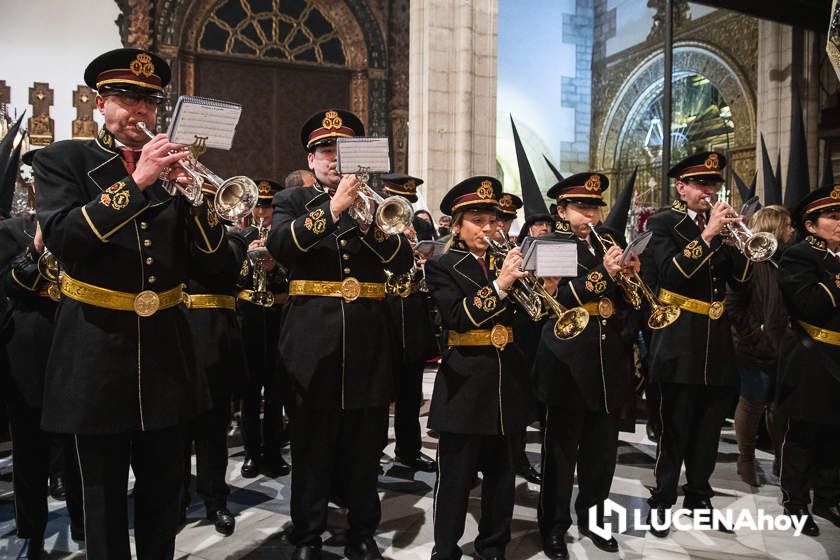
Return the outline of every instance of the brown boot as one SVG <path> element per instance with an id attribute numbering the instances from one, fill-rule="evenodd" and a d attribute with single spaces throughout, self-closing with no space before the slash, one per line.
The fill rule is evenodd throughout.
<path id="1" fill-rule="evenodd" d="M 743 482 L 755 487 L 761 486 L 758 476 L 755 460 L 755 451 L 756 439 L 759 423 L 761 422 L 764 410 L 764 405 L 756 405 L 741 397 L 736 408 L 734 425 L 739 451 L 737 462 L 737 472 Z"/>

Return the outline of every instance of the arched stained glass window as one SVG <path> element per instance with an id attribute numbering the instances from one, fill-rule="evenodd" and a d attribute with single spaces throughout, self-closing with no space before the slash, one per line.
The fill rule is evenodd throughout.
<path id="1" fill-rule="evenodd" d="M 212 11 L 205 22 L 199 42 L 201 52 L 261 58 L 326 65 L 344 66 L 346 62 L 344 48 L 334 27 L 312 3 L 306 0 L 222 0 Z"/>

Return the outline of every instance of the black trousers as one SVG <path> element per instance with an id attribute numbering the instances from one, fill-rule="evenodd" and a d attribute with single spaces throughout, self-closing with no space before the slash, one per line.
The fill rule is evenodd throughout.
<path id="1" fill-rule="evenodd" d="M 789 419 L 783 447 L 780 477 L 783 496 L 783 505 L 787 508 L 807 507 L 810 503 L 810 490 L 814 487 L 814 505 L 832 506 L 840 502 L 840 485 L 837 478 L 837 471 L 840 466 L 840 430 L 837 425 L 822 424 L 801 420 Z"/>
<path id="2" fill-rule="evenodd" d="M 394 422 L 395 434 L 395 456 L 407 458 L 415 458 L 422 448 L 419 414 L 422 398 L 422 380 L 425 362 L 415 363 L 409 363 L 403 362 L 397 375 L 398 383 L 398 393 L 395 405 L 395 418 Z"/>
<path id="3" fill-rule="evenodd" d="M 134 532 L 138 560 L 161 560 L 173 558 L 175 536 L 178 529 L 182 505 L 184 446 L 183 428 L 177 426 L 158 430 L 108 435 L 77 435 L 76 440 L 84 497 L 87 559 L 127 560 L 131 558 L 128 536 L 127 491 L 129 465 L 135 474 L 134 499 Z"/>
<path id="4" fill-rule="evenodd" d="M 294 528 L 290 540 L 295 545 L 321 545 L 321 535 L 326 528 L 328 504 L 334 483 L 341 485 L 336 489 L 346 501 L 349 527 L 347 543 L 357 543 L 368 537 L 372 537 L 380 521 L 381 513 L 377 484 L 382 433 L 388 421 L 388 411 L 386 406 L 355 410 L 317 409 L 309 405 L 302 395 L 296 394 L 295 398 L 291 426 L 292 478 L 291 515 Z"/>
<path id="5" fill-rule="evenodd" d="M 215 403 L 214 407 L 194 420 L 189 429 L 185 430 L 186 438 L 184 469 L 184 503 L 188 502 L 191 477 L 191 457 L 193 443 L 196 455 L 196 491 L 203 498 L 208 515 L 227 506 L 227 500 L 230 490 L 226 482 L 226 474 L 228 463 L 227 431 L 230 420 L 230 409 L 229 402 Z"/>
<path id="6" fill-rule="evenodd" d="M 65 478 L 66 502 L 73 533 L 80 533 L 83 527 L 83 519 L 81 489 L 72 438 L 63 434 L 51 434 L 40 429 L 41 409 L 32 407 L 20 402 L 8 402 L 9 429 L 12 441 L 13 479 L 17 536 L 21 538 L 43 538 L 48 516 L 48 487 L 51 463 L 51 447 L 60 447 L 62 452 L 60 456 L 61 463 L 57 465 L 63 472 Z"/>
<path id="7" fill-rule="evenodd" d="M 542 482 L 539 501 L 538 518 L 541 535 L 544 541 L 552 535 L 563 535 L 572 524 L 570 509 L 576 466 L 578 482 L 578 495 L 574 503 L 579 527 L 588 523 L 588 509 L 595 504 L 600 510 L 603 503 L 609 496 L 610 487 L 615 470 L 619 427 L 617 417 L 604 411 L 585 410 L 582 398 L 570 398 L 564 406 L 547 406 L 542 465 Z"/>
<path id="8" fill-rule="evenodd" d="M 259 369 L 260 365 L 252 363 L 259 360 L 253 357 L 248 357 L 250 375 L 242 396 L 242 431 L 243 443 L 246 453 L 257 458 L 262 454 L 272 457 L 281 454 L 280 435 L 284 428 L 283 415 L 283 404 L 276 383 L 272 382 L 268 374 Z"/>
<path id="9" fill-rule="evenodd" d="M 685 498 L 708 499 L 714 495 L 709 480 L 716 465 L 721 427 L 736 394 L 735 387 L 695 385 L 671 383 L 660 383 L 660 405 L 661 433 L 657 448 L 657 457 L 654 471 L 656 480 L 656 487 L 648 501 L 651 507 L 670 507 L 676 502 L 681 466 L 684 461 L 687 482 L 683 487 Z"/>
<path id="10" fill-rule="evenodd" d="M 481 491 L 481 515 L 475 545 L 476 552 L 484 556 L 497 555 L 504 556 L 505 548 L 510 539 L 510 526 L 513 512 L 515 481 L 515 465 L 520 437 L 518 431 L 508 435 L 481 435 L 440 432 L 437 460 L 438 470 L 434 498 L 434 547 L 433 558 L 437 560 L 457 559 L 461 557 L 461 550 L 458 543 L 463 534 L 470 492 L 477 472 L 481 470 L 483 477 Z"/>

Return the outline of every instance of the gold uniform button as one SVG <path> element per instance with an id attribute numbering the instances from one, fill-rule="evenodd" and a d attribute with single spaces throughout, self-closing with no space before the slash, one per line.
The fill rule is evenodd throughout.
<path id="1" fill-rule="evenodd" d="M 341 241 L 340 239 L 340 244 L 342 247 L 347 245 L 347 240 L 343 239 Z"/>
<path id="2" fill-rule="evenodd" d="M 601 336 L 601 340 L 606 340 L 607 336 L 603 334 Z"/>
<path id="3" fill-rule="evenodd" d="M 152 257 L 148 257 L 145 259 L 145 263 L 148 265 L 149 265 L 153 264 L 154 260 Z"/>
<path id="4" fill-rule="evenodd" d="M 602 319 L 601 322 L 602 325 L 605 326 L 607 325 L 607 321 L 604 319 Z"/>
<path id="5" fill-rule="evenodd" d="M 343 270 L 344 274 L 350 274 L 351 270 L 349 267 L 345 267 Z"/>
<path id="6" fill-rule="evenodd" d="M 344 260 L 346 261 L 349 260 L 349 255 L 347 254 L 342 254 L 343 261 Z"/>
<path id="7" fill-rule="evenodd" d="M 153 274 L 152 276 L 149 276 L 147 280 L 148 282 L 148 283 L 152 284 L 156 282 L 156 278 Z"/>
<path id="8" fill-rule="evenodd" d="M 150 247 L 152 245 L 152 241 L 149 239 L 147 239 L 143 241 L 143 245 L 146 247 Z"/>
<path id="9" fill-rule="evenodd" d="M 143 231 L 144 230 L 148 229 L 148 223 L 146 222 L 142 222 L 140 223 L 140 227 Z"/>

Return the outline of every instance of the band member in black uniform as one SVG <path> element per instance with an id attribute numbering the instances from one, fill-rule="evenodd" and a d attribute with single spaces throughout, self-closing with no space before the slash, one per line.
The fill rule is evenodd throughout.
<path id="1" fill-rule="evenodd" d="M 394 375 L 397 385 L 397 393 L 394 412 L 395 460 L 418 471 L 434 472 L 436 468 L 435 461 L 420 451 L 422 447 L 419 414 L 422 398 L 422 380 L 426 360 L 437 355 L 438 350 L 430 314 L 428 293 L 418 290 L 423 271 L 418 268 L 409 272 L 407 276 L 394 275 L 392 281 L 398 293 L 386 296 L 395 328 L 396 342 Z M 417 203 L 416 188 L 423 183 L 422 179 L 403 174 L 382 175 L 383 189 L 388 196 L 402 196 L 412 203 Z"/>
<path id="2" fill-rule="evenodd" d="M 84 532 L 81 489 L 72 438 L 65 434 L 49 434 L 40 428 L 44 380 L 48 350 L 53 334 L 53 320 L 59 295 L 58 286 L 39 275 L 37 262 L 45 250 L 41 232 L 33 214 L 4 220 L 0 224 L 0 242 L 6 249 L 17 248 L 18 254 L 13 260 L 0 263 L 3 274 L 5 292 L 10 302 L 9 316 L 3 321 L 6 341 L 3 358 L 10 380 L 3 393 L 3 403 L 7 408 L 12 446 L 16 525 L 18 537 L 28 539 L 27 558 L 42 558 L 44 535 L 48 513 L 47 495 L 50 464 L 51 442 L 71 452 L 62 454 L 61 470 L 64 474 L 67 505 L 71 520 L 70 535 L 75 540 L 84 540 Z M 49 273 L 58 273 L 54 268 Z"/>
<path id="3" fill-rule="evenodd" d="M 507 239 L 510 237 L 510 232 L 513 222 L 517 216 L 517 212 L 523 205 L 523 201 L 517 196 L 513 194 L 503 192 L 498 201 L 499 206 L 498 210 L 499 218 L 499 225 L 498 236 Z"/>
<path id="4" fill-rule="evenodd" d="M 675 179 L 678 196 L 670 210 L 654 214 L 646 224 L 653 235 L 644 254 L 648 285 L 657 287 L 660 302 L 679 306 L 682 311 L 678 319 L 668 327 L 653 332 L 651 338 L 650 381 L 659 383 L 661 428 L 655 468 L 656 487 L 648 501 L 658 520 L 650 531 L 657 537 L 667 536 L 668 529 L 660 529 L 666 510 L 676 502 L 681 465 L 685 462 L 687 484 L 683 488 L 683 507 L 692 510 L 711 510 L 713 491 L 708 481 L 716 464 L 720 432 L 724 418 L 733 404 L 739 380 L 733 359 L 734 353 L 729 321 L 723 312 L 727 283 L 736 290 L 750 279 L 750 262 L 735 247 L 723 243 L 721 233 L 725 225 L 741 220 L 727 203 L 715 200 L 726 162 L 722 155 L 714 152 L 703 152 L 684 159 L 669 171 L 669 176 Z M 707 197 L 713 204 L 710 212 Z"/>
<path id="5" fill-rule="evenodd" d="M 186 430 L 186 446 L 184 504 L 189 505 L 189 493 L 191 466 L 190 456 L 193 442 L 196 455 L 196 490 L 205 503 L 206 518 L 213 522 L 216 531 L 227 536 L 233 533 L 236 521 L 226 506 L 230 490 L 226 482 L 228 460 L 227 431 L 230 423 L 231 395 L 240 393 L 246 374 L 246 364 L 242 338 L 236 314 L 235 296 L 240 267 L 245 258 L 247 243 L 240 233 L 228 231 L 226 235 L 232 256 L 211 275 L 192 274 L 187 286 L 186 304 L 189 310 L 188 316 L 195 346 L 196 368 L 207 377 L 213 407 L 196 418 Z"/>
<path id="6" fill-rule="evenodd" d="M 556 298 L 565 308 L 582 307 L 589 312 L 589 321 L 580 334 L 568 339 L 556 338 L 553 319 L 549 319 L 543 328 L 533 368 L 538 399 L 546 405 L 545 432 L 542 473 L 543 479 L 538 510 L 538 519 L 545 552 L 549 557 L 557 559 L 568 558 L 565 535 L 572 522 L 570 507 L 575 471 L 577 469 L 578 495 L 574 504 L 580 535 L 589 537 L 597 547 L 608 552 L 616 552 L 619 546 L 614 538 L 606 540 L 590 531 L 589 508 L 598 506 L 596 523 L 601 521 L 603 501 L 607 499 L 615 469 L 620 418 L 632 403 L 631 341 L 623 337 L 622 330 L 629 313 L 617 280 L 620 272 L 638 272 L 639 258 L 631 258 L 623 269 L 621 263 L 623 236 L 599 225 L 601 208 L 605 205 L 601 194 L 610 186 L 605 175 L 586 172 L 573 175 L 554 185 L 548 192 L 549 197 L 556 198 L 559 217 L 557 233 L 577 243 L 578 276 L 561 281 Z"/>
<path id="7" fill-rule="evenodd" d="M 783 253 L 779 267 L 779 281 L 791 320 L 791 340 L 783 342 L 781 355 L 779 405 L 789 418 L 782 451 L 781 482 L 785 512 L 795 516 L 808 516 L 803 532 L 814 537 L 820 533 L 808 511 L 811 484 L 819 470 L 833 470 L 834 474 L 840 466 L 840 442 L 838 438 L 840 388 L 840 261 L 840 185 L 814 190 L 802 200 L 794 211 L 797 226 L 805 238 Z M 823 489 L 817 487 L 813 513 L 837 523 L 840 495 L 831 495 Z"/>
<path id="8" fill-rule="evenodd" d="M 522 260 L 519 248 L 511 249 L 503 259 L 491 255 L 485 237 L 493 239 L 499 228 L 497 210 L 502 187 L 497 179 L 485 176 L 467 178 L 449 190 L 441 202 L 441 212 L 452 215 L 452 242 L 447 252 L 437 259 L 426 262 L 426 279 L 433 298 L 440 310 L 448 347 L 444 350 L 433 393 L 428 426 L 439 432 L 438 471 L 434 499 L 434 549 L 432 557 L 439 560 L 461 558 L 458 542 L 463 534 L 469 495 L 478 470 L 483 474 L 479 533 L 475 540 L 475 555 L 480 558 L 503 559 L 509 539 L 514 497 L 515 463 L 519 452 L 520 432 L 532 418 L 533 402 L 528 372 L 522 367 L 523 355 L 513 343 L 511 290 L 515 281 L 526 274 L 519 270 Z"/>
<path id="9" fill-rule="evenodd" d="M 137 123 L 153 125 L 170 73 L 167 63 L 153 53 L 136 49 L 118 49 L 99 56 L 85 70 L 85 83 L 98 91 L 96 103 L 105 123 L 96 140 L 57 142 L 36 152 L 34 162 L 38 216 L 46 245 L 62 264 L 61 297 L 55 321 L 55 332 L 47 363 L 42 424 L 45 430 L 75 435 L 84 499 L 87 558 L 129 558 L 127 488 L 129 465 L 134 473 L 134 533 L 138 559 L 173 558 L 175 535 L 182 511 L 184 445 L 182 425 L 209 407 L 210 398 L 206 380 L 196 372 L 192 339 L 182 298 L 188 270 L 219 271 L 232 258 L 221 222 L 208 215 L 208 203 L 193 207 L 185 196 L 171 196 L 159 178 L 168 167 L 167 178 L 185 187 L 193 184 L 177 164 L 187 153 L 160 133 L 150 140 Z"/>
<path id="10" fill-rule="evenodd" d="M 269 476 L 285 476 L 292 470 L 282 455 L 284 422 L 283 415 L 283 375 L 278 373 L 277 346 L 282 320 L 282 306 L 287 300 L 288 286 L 285 270 L 267 253 L 260 262 L 252 258 L 243 260 L 239 283 L 238 306 L 249 376 L 243 393 L 242 416 L 242 432 L 245 456 L 241 469 L 242 477 L 255 478 L 262 467 Z M 274 195 L 283 188 L 279 183 L 264 179 L 256 181 L 259 189 L 258 202 L 252 213 L 252 225 L 243 232 L 250 252 L 264 246 L 271 224 L 273 211 L 271 205 Z"/>
<path id="11" fill-rule="evenodd" d="M 385 268 L 394 274 L 405 274 L 413 264 L 412 248 L 403 235 L 388 235 L 377 226 L 352 219 L 349 209 L 359 195 L 360 183 L 356 175 L 338 175 L 335 140 L 339 137 L 363 136 L 365 127 L 351 112 L 333 109 L 315 114 L 302 127 L 301 140 L 318 183 L 314 187 L 284 190 L 273 200 L 274 214 L 267 246 L 273 256 L 288 267 L 290 300 L 280 334 L 279 347 L 281 366 L 288 374 L 292 387 L 291 418 L 292 479 L 291 516 L 294 527 L 290 539 L 296 546 L 294 559 L 320 558 L 322 533 L 326 527 L 327 506 L 334 477 L 340 479 L 342 495 L 347 506 L 349 527 L 345 555 L 352 560 L 382 558 L 373 536 L 382 515 L 376 486 L 383 433 L 387 422 L 387 408 L 393 397 L 392 359 L 390 341 L 390 326 L 385 295 Z"/>

